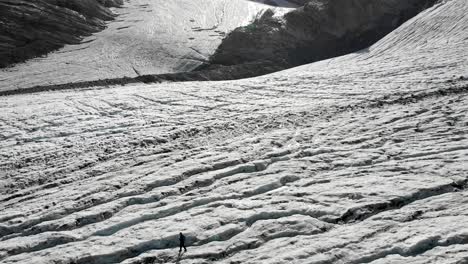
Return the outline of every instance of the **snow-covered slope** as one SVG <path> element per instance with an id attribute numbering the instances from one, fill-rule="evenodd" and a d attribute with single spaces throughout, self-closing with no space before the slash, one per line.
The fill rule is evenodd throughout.
<path id="1" fill-rule="evenodd" d="M 367 50 L 261 77 L 237 81 L 172 83 L 152 85 L 138 85 L 0 97 L 0 162 L 1 166 L 0 227 L 0 263 L 385 263 L 466 263 L 468 259 L 468 117 L 468 16 L 468 3 L 464 0 L 451 0 L 425 11 Z M 188 252 L 178 257 L 177 237 L 179 230 L 187 235 Z"/>
<path id="2" fill-rule="evenodd" d="M 313 0 L 302 7 L 291 11 L 280 17 L 274 15 L 274 11 L 266 12 L 252 23 L 245 27 L 240 27 L 229 33 L 210 59 L 211 64 L 231 65 L 257 61 L 268 61 L 274 65 L 283 65 L 288 68 L 339 56 L 360 50 L 373 44 L 398 27 L 403 23 L 434 4 L 438 0 L 409 0 L 405 1 L 393 0 Z"/>
<path id="3" fill-rule="evenodd" d="M 16 65 L 10 68 L 0 70 L 0 90 L 8 90 L 38 85 L 57 84 L 127 76 L 132 77 L 141 74 L 156 74 L 191 70 L 207 59 L 214 51 L 220 43 L 225 34 L 236 27 L 248 24 L 258 13 L 273 6 L 264 4 L 260 1 L 236 0 L 170 0 L 134 0 L 126 1 L 122 8 L 112 9 L 118 16 L 115 21 L 109 23 L 107 29 L 84 39 L 82 44 L 76 45 L 69 45 L 44 57 Z M 277 1 L 282 7 L 272 7 L 281 13 L 296 7 L 291 4 L 286 5 L 287 1 Z"/>

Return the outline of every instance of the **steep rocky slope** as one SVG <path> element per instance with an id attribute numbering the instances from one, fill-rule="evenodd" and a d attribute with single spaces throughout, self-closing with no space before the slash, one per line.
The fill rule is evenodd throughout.
<path id="1" fill-rule="evenodd" d="M 428 9 L 366 50 L 260 77 L 235 81 L 143 84 L 0 97 L 0 263 L 182 263 L 435 263 L 466 263 L 468 259 L 468 148 L 468 60 L 468 3 L 464 0 L 450 0 Z M 177 237 L 179 230 L 187 234 L 188 252 L 178 256 Z"/>
<path id="2" fill-rule="evenodd" d="M 67 1 L 51 0 L 2 0 L 0 3 L 0 67 L 4 67 L 22 61 L 46 54 L 51 51 L 62 47 L 66 44 L 76 44 L 80 42 L 84 36 L 89 35 L 94 32 L 101 30 L 105 27 L 104 21 L 113 19 L 114 15 L 107 7 L 116 7 L 123 4 L 123 0 L 71 0 Z"/>
<path id="3" fill-rule="evenodd" d="M 282 65 L 286 67 L 295 66 L 360 50 L 367 47 L 378 40 L 421 11 L 435 3 L 435 0 L 412 0 L 408 1 L 388 0 L 314 0 L 310 1 L 299 1 L 302 3 L 306 2 L 305 6 L 290 12 L 281 17 L 275 16 L 273 11 L 268 12 L 248 26 L 239 28 L 230 33 L 222 43 L 210 60 L 211 64 L 233 65 L 256 61 L 266 61 L 266 64 Z"/>

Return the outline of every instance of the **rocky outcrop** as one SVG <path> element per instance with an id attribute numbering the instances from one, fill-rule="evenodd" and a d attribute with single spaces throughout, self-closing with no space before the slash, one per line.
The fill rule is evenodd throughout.
<path id="1" fill-rule="evenodd" d="M 219 65 L 236 65 L 259 60 L 268 60 L 272 64 L 294 66 L 312 62 L 353 52 L 367 47 L 381 38 L 424 9 L 434 4 L 436 0 L 411 0 L 407 1 L 389 0 L 315 0 L 307 2 L 304 6 L 281 17 L 274 16 L 273 10 L 267 11 L 250 25 L 236 29 L 227 36 L 216 52 L 211 58 L 211 65 L 207 68 L 215 68 Z M 302 3 L 306 1 L 298 1 Z"/>
<path id="2" fill-rule="evenodd" d="M 304 5 L 310 0 L 289 0 L 289 2 L 294 3 L 300 5 Z"/>
<path id="3" fill-rule="evenodd" d="M 66 44 L 72 44 L 77 43 L 85 36 L 97 31 L 102 30 L 105 26 L 104 21 L 113 19 L 114 15 L 109 9 L 109 7 L 116 7 L 123 4 L 123 0 L 32 0 L 25 1 L 20 0 L 0 0 L 0 67 L 4 67 L 14 63 L 45 54 Z"/>

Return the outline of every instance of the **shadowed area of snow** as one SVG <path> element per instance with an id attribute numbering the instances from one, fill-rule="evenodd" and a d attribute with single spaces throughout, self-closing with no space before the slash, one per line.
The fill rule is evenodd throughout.
<path id="1" fill-rule="evenodd" d="M 465 263 L 468 259 L 468 137 L 468 60 L 468 5 L 465 0 L 451 0 L 428 9 L 368 49 L 360 52 L 255 78 L 236 81 L 170 83 L 154 85 L 137 85 L 0 97 L 0 263 L 368 263 Z M 181 230 L 187 236 L 188 252 L 178 257 L 178 234 Z"/>

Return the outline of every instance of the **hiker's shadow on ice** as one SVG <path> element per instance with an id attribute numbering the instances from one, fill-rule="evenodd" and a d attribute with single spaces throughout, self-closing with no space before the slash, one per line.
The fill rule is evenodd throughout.
<path id="1" fill-rule="evenodd" d="M 182 258 L 185 252 L 179 252 L 175 263 L 178 264 L 180 263 L 180 261 Z"/>

